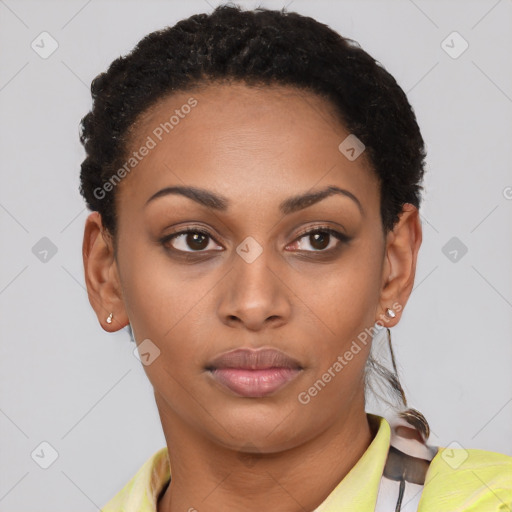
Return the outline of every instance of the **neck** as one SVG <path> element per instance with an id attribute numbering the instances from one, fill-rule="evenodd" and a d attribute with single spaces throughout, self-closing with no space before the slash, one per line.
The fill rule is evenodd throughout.
<path id="1" fill-rule="evenodd" d="M 275 510 L 282 512 L 301 512 L 317 508 L 358 461 L 369 446 L 376 432 L 376 425 L 370 424 L 364 409 L 364 402 L 312 439 L 285 451 L 253 454 L 233 450 L 219 445 L 182 422 L 159 402 L 159 396 L 155 395 L 167 443 L 172 475 L 172 481 L 158 501 L 158 512 L 198 511 L 203 512 L 217 512 L 273 510 L 268 505 L 275 503 Z"/>

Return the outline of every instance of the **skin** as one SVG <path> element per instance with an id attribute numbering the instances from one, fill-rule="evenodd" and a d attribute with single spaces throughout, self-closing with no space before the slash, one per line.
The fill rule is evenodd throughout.
<path id="1" fill-rule="evenodd" d="M 285 512 L 312 510 L 320 505 L 366 451 L 376 432 L 364 409 L 364 370 L 370 347 L 369 342 L 307 405 L 296 398 L 323 375 L 366 327 L 370 329 L 376 321 L 390 328 L 398 323 L 412 289 L 422 235 L 418 209 L 407 203 L 394 230 L 384 235 L 380 215 L 379 183 L 364 154 L 351 162 L 337 148 L 349 133 L 332 113 L 332 107 L 324 98 L 283 86 L 255 88 L 233 83 L 177 93 L 165 98 L 142 115 L 132 129 L 128 148 L 138 149 L 157 126 L 193 96 L 199 103 L 120 183 L 116 192 L 118 219 L 117 252 L 96 211 L 86 220 L 83 248 L 85 276 L 90 301 L 103 328 L 111 333 L 131 323 L 137 344 L 148 338 L 161 350 L 160 356 L 144 368 L 153 388 L 170 456 L 172 482 L 158 503 L 158 512 L 196 509 L 200 511 L 278 510 Z M 304 370 L 276 394 L 260 398 L 237 397 L 211 380 L 203 367 L 219 353 L 239 347 L 276 347 L 299 361 Z M 167 195 L 145 204 L 149 197 L 165 187 L 182 185 L 201 187 L 224 196 L 231 204 L 225 211 L 213 211 L 184 196 Z M 277 207 L 284 199 L 329 185 L 346 189 L 359 199 L 364 213 L 350 197 L 334 194 L 300 211 L 284 216 Z M 211 232 L 201 247 L 186 244 L 186 235 L 167 243 L 167 250 L 158 239 L 191 225 Z M 352 238 L 348 244 L 328 235 L 323 246 L 301 231 L 325 225 Z M 249 264 L 235 250 L 248 235 L 259 243 L 263 253 Z M 395 303 L 396 318 L 388 319 L 383 313 Z M 171 248 L 188 251 L 189 259 L 172 254 Z M 113 323 L 105 322 L 109 312 L 113 312 Z"/>

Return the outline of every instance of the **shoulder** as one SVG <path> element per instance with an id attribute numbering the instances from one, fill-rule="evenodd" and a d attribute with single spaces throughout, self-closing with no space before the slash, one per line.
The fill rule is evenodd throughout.
<path id="1" fill-rule="evenodd" d="M 494 512 L 512 510 L 512 457 L 494 452 L 475 449 L 453 448 L 449 446 L 439 448 L 431 463 L 427 473 L 423 492 L 419 507 L 419 512 L 427 512 L 434 511 L 439 512 L 459 510 Z"/>
<path id="2" fill-rule="evenodd" d="M 170 467 L 168 455 L 167 445 L 157 451 L 149 457 L 135 474 L 115 496 L 108 501 L 101 509 L 102 512 L 154 512 L 157 508 L 157 500 L 160 492 L 170 478 Z"/>

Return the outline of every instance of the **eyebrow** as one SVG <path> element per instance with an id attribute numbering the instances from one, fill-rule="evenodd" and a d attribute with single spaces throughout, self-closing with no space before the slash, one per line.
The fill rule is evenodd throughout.
<path id="1" fill-rule="evenodd" d="M 365 212 L 361 203 L 357 197 L 349 191 L 333 185 L 330 185 L 321 190 L 310 192 L 288 198 L 279 204 L 279 210 L 282 214 L 287 215 L 308 207 L 332 195 L 341 195 L 350 198 L 358 207 L 360 213 L 364 216 Z M 225 211 L 229 208 L 230 202 L 226 197 L 202 188 L 187 186 L 175 186 L 162 189 L 155 193 L 146 201 L 145 206 L 152 201 L 158 198 L 173 194 L 184 196 L 208 208 L 219 211 Z"/>

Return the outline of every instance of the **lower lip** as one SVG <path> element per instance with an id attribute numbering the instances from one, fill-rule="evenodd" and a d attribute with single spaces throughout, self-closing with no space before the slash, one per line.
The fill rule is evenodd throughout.
<path id="1" fill-rule="evenodd" d="M 300 371 L 299 369 L 285 368 L 274 368 L 254 370 L 231 368 L 223 368 L 209 371 L 215 380 L 235 393 L 241 396 L 248 397 L 262 397 L 270 394 L 281 388 L 297 376 Z"/>

